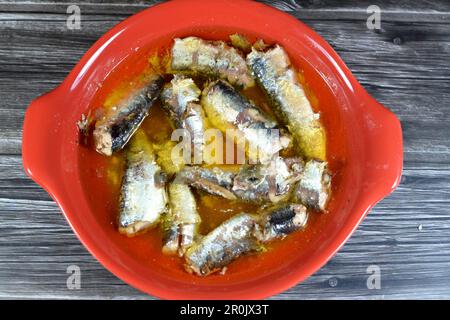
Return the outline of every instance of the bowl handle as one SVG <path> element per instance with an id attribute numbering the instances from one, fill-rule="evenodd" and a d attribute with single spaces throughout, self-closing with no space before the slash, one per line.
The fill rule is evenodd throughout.
<path id="1" fill-rule="evenodd" d="M 57 93 L 58 88 L 50 92 L 39 97 L 32 101 L 25 114 L 23 129 L 22 146 L 22 158 L 25 171 L 31 178 L 47 190 L 52 189 L 56 181 L 56 171 L 52 164 L 58 157 L 59 144 L 60 138 L 58 134 L 61 123 L 61 116 L 58 110 L 59 104 L 56 100 Z"/>
<path id="2" fill-rule="evenodd" d="M 364 173 L 364 192 L 375 196 L 377 201 L 390 194 L 399 185 L 403 166 L 403 147 L 401 123 L 394 113 L 387 109 L 373 98 L 367 93 L 364 94 L 368 97 L 364 100 L 366 102 L 362 111 L 364 139 L 366 153 L 366 157 Z"/>

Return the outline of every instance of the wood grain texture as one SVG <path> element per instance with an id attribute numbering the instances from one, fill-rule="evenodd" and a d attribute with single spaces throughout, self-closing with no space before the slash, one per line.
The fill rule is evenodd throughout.
<path id="1" fill-rule="evenodd" d="M 357 1 L 331 1 L 327 0 L 287 1 L 261 1 L 288 12 L 309 25 L 332 45 L 366 89 L 379 101 L 396 113 L 402 122 L 405 150 L 404 176 L 398 189 L 374 208 L 345 245 L 331 261 L 308 280 L 273 298 L 278 299 L 337 299 L 450 298 L 450 3 L 446 1 Z M 66 29 L 66 7 L 74 1 L 19 2 L 2 0 L 0 4 L 0 298 L 23 298 L 146 299 L 150 297 L 128 286 L 107 271 L 83 248 L 47 193 L 25 176 L 21 163 L 21 128 L 25 109 L 31 100 L 58 85 L 88 48 L 107 30 L 128 16 L 159 1 L 81 1 L 82 30 Z M 374 32 L 366 29 L 366 7 L 376 3 L 382 10 L 382 31 Z M 66 286 L 66 267 L 77 264 L 82 272 L 81 290 L 68 290 Z M 381 290 L 368 290 L 366 284 L 368 266 L 376 264 L 381 268 Z"/>

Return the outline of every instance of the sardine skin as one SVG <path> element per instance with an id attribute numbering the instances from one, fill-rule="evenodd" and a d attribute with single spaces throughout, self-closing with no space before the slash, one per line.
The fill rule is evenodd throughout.
<path id="1" fill-rule="evenodd" d="M 138 128 L 147 115 L 151 107 L 159 95 L 162 89 L 164 80 L 162 76 L 155 74 L 148 80 L 143 88 L 131 93 L 129 98 L 123 101 L 109 111 L 100 119 L 96 122 L 93 134 L 95 143 L 96 151 L 104 155 L 109 156 L 124 147 Z"/>
<path id="2" fill-rule="evenodd" d="M 301 174 L 299 182 L 297 184 L 294 196 L 295 200 L 316 211 L 325 211 L 330 195 L 331 176 L 327 168 L 327 163 L 322 161 L 310 160 L 305 164 L 305 168 Z"/>
<path id="3" fill-rule="evenodd" d="M 290 62 L 288 55 L 281 46 L 277 45 L 265 52 L 254 50 L 247 56 L 247 63 L 260 87 L 266 92 L 269 97 L 280 120 L 282 120 L 294 137 L 298 146 L 300 151 L 305 155 L 307 159 L 315 159 L 326 160 L 326 134 L 324 128 L 320 122 L 320 115 L 314 112 L 302 86 L 297 79 L 296 74 Z"/>
<path id="4" fill-rule="evenodd" d="M 123 179 L 120 193 L 119 206 L 119 231 L 130 236 L 134 235 L 155 226 L 159 221 L 161 216 L 167 209 L 167 197 L 165 187 L 165 176 L 156 162 L 151 145 L 147 140 L 144 132 L 139 130 L 132 139 L 126 151 L 126 170 Z"/>
<path id="5" fill-rule="evenodd" d="M 169 202 L 169 210 L 166 216 L 167 220 L 164 227 L 163 252 L 167 254 L 173 254 L 178 253 L 181 257 L 187 249 L 192 245 L 198 236 L 198 229 L 201 222 L 201 218 L 197 210 L 197 207 L 195 199 L 190 189 L 186 184 L 176 181 L 170 183 L 168 188 Z"/>
<path id="6" fill-rule="evenodd" d="M 254 81 L 242 55 L 237 49 L 229 46 L 224 41 L 209 41 L 194 37 L 188 37 L 181 39 L 178 38 L 174 40 L 174 44 L 172 48 L 172 57 L 171 68 L 174 73 L 178 72 L 197 75 L 199 74 L 204 76 L 218 78 L 226 80 L 235 85 L 243 87 L 250 87 L 254 85 Z"/>
<path id="7" fill-rule="evenodd" d="M 188 249 L 185 256 L 186 260 L 185 267 L 187 271 L 201 276 L 205 276 L 220 270 L 234 260 L 242 255 L 258 249 L 259 245 L 257 240 L 253 235 L 254 230 L 257 222 L 257 217 L 253 215 L 243 213 L 235 216 L 224 222 L 215 229 L 205 236 L 197 243 Z"/>

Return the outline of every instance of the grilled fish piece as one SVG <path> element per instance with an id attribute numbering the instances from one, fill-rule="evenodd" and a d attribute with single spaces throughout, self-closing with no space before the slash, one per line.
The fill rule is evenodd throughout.
<path id="1" fill-rule="evenodd" d="M 276 203 L 288 198 L 294 185 L 298 180 L 303 167 L 303 161 L 299 158 L 292 158 L 284 159 L 280 157 L 276 157 L 266 164 L 248 165 L 243 166 L 236 176 L 234 177 L 232 191 L 240 199 L 248 202 L 261 203 L 265 203 L 269 202 Z"/>
<path id="2" fill-rule="evenodd" d="M 201 218 L 197 210 L 196 202 L 193 194 L 188 186 L 182 183 L 172 182 L 168 188 L 170 211 L 166 214 L 163 241 L 163 252 L 166 254 L 173 254 L 178 253 L 181 257 L 187 249 L 193 244 L 198 235 L 198 229 L 201 222 Z"/>
<path id="3" fill-rule="evenodd" d="M 211 168 L 206 168 L 194 166 L 185 166 L 177 175 L 176 179 L 190 185 L 195 188 L 202 190 L 211 194 L 221 196 L 227 199 L 233 200 L 237 198 L 231 191 L 233 184 L 234 173 L 223 170 L 217 167 Z"/>
<path id="4" fill-rule="evenodd" d="M 284 205 L 265 210 L 264 212 L 260 214 L 259 223 L 255 231 L 255 236 L 262 242 L 266 242 L 282 238 L 289 234 L 302 228 L 306 225 L 308 217 L 307 209 L 303 205 L 297 204 L 284 204 Z"/>
<path id="5" fill-rule="evenodd" d="M 250 87 L 254 85 L 254 81 L 243 57 L 237 49 L 229 46 L 224 41 L 207 41 L 194 36 L 181 39 L 175 39 L 172 49 L 172 56 L 171 67 L 172 71 L 218 78 L 226 80 L 235 85 L 245 87 Z"/>
<path id="6" fill-rule="evenodd" d="M 265 52 L 258 51 L 254 49 L 247 57 L 247 63 L 259 85 L 265 90 L 272 102 L 280 120 L 284 122 L 296 140 L 302 153 L 309 159 L 315 158 L 322 160 L 326 160 L 326 137 L 324 129 L 320 122 L 318 114 L 314 112 L 302 86 L 296 78 L 296 74 L 284 49 L 277 44 L 275 47 Z"/>
<path id="7" fill-rule="evenodd" d="M 143 131 L 139 130 L 133 137 L 126 151 L 126 169 L 122 183 L 119 202 L 119 231 L 130 236 L 154 226 L 159 222 L 161 214 L 166 211 L 167 203 L 167 198 L 165 188 L 165 175 L 156 163 L 152 148 Z"/>
<path id="8" fill-rule="evenodd" d="M 320 211 L 324 211 L 329 197 L 330 191 L 331 178 L 328 172 L 326 162 L 314 160 L 311 160 L 306 163 L 303 171 L 300 176 L 300 180 L 297 184 L 294 194 L 294 198 L 308 207 Z"/>
<path id="9" fill-rule="evenodd" d="M 187 271 L 201 276 L 205 276 L 212 273 L 220 270 L 229 264 L 229 263 L 242 255 L 260 249 L 259 242 L 253 234 L 259 217 L 252 215 L 243 213 L 234 216 L 224 222 L 188 249 L 185 255 L 186 263 L 185 267 Z"/>
<path id="10" fill-rule="evenodd" d="M 199 99 L 201 92 L 192 79 L 184 77 L 176 74 L 170 84 L 166 85 L 161 94 L 161 98 L 164 108 L 169 114 L 170 118 L 174 121 L 177 128 L 184 129 L 188 132 L 191 143 L 191 153 L 193 156 L 193 164 L 200 164 L 203 158 L 204 142 L 204 134 L 206 127 L 206 119 L 202 107 L 196 103 Z"/>
<path id="11" fill-rule="evenodd" d="M 276 122 L 271 119 L 230 85 L 222 79 L 209 84 L 203 91 L 201 101 L 207 116 L 211 124 L 226 134 L 231 134 L 236 136 L 237 140 L 237 145 L 247 152 L 247 154 L 252 163 L 265 162 L 269 160 L 278 152 L 288 146 L 291 140 L 290 136 L 285 133 L 277 126 Z"/>
<path id="12" fill-rule="evenodd" d="M 109 156 L 114 152 L 123 148 L 148 114 L 149 110 L 159 95 L 163 85 L 164 79 L 159 75 L 156 74 L 149 78 L 144 87 L 133 92 L 127 99 L 111 109 L 107 114 L 97 121 L 93 133 L 96 149 L 100 153 Z"/>

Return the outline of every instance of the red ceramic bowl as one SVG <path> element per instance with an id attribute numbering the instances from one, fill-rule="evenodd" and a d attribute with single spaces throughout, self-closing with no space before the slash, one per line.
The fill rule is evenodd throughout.
<path id="1" fill-rule="evenodd" d="M 255 299 L 267 297 L 288 289 L 309 276 L 326 263 L 346 241 L 371 208 L 381 199 L 393 191 L 399 183 L 402 169 L 402 139 L 400 122 L 393 114 L 368 95 L 335 52 L 324 40 L 309 28 L 292 17 L 268 6 L 249 1 L 186 1 L 180 0 L 157 5 L 126 20 L 112 29 L 93 45 L 59 87 L 33 101 L 26 112 L 23 133 L 23 161 L 26 172 L 53 197 L 82 243 L 106 268 L 129 284 L 149 294 L 163 298 L 180 299 Z M 169 46 L 173 38 L 192 35 L 213 39 L 224 39 L 237 31 L 253 39 L 261 38 L 268 42 L 276 42 L 285 47 L 295 65 L 302 70 L 308 86 L 316 97 L 314 103 L 319 109 L 328 132 L 328 160 L 333 171 L 333 196 L 329 205 L 329 212 L 312 220 L 309 232 L 300 232 L 282 242 L 267 255 L 246 258 L 236 262 L 225 275 L 200 278 L 185 273 L 174 258 L 163 257 L 160 252 L 160 240 L 155 236 L 128 238 L 118 234 L 112 222 L 114 218 L 110 210 L 111 198 L 96 171 L 102 167 L 103 158 L 92 151 L 79 145 L 76 122 L 99 98 L 99 88 L 112 88 L 121 78 L 137 72 L 152 49 Z"/>

